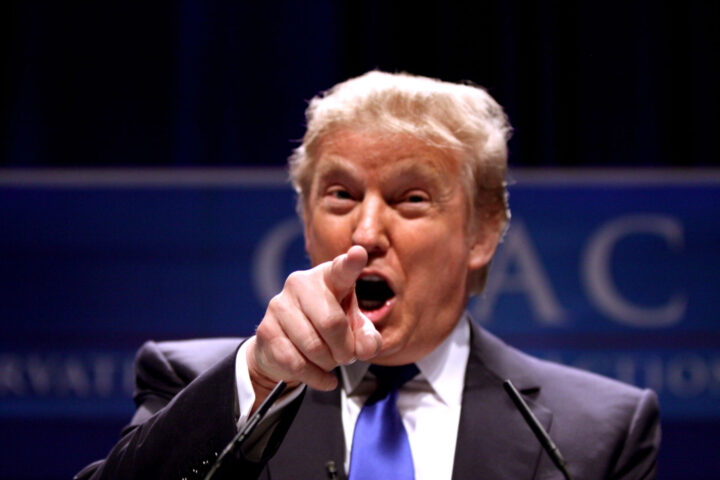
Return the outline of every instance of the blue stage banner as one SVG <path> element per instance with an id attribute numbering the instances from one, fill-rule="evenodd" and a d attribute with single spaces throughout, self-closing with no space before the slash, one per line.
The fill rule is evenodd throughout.
<path id="1" fill-rule="evenodd" d="M 22 436 L 14 444 L 31 446 L 36 434 L 19 427 L 20 423 L 78 426 L 65 436 L 92 436 L 80 426 L 105 422 L 118 428 L 132 415 L 133 353 L 146 340 L 250 335 L 261 319 L 268 300 L 282 288 L 285 277 L 294 270 L 308 268 L 292 190 L 284 172 L 273 170 L 222 169 L 178 170 L 0 170 L 0 429 Z M 663 421 L 720 424 L 720 324 L 718 319 L 720 275 L 720 171 L 590 170 L 546 172 L 522 170 L 513 172 L 509 198 L 513 212 L 511 225 L 493 262 L 485 294 L 472 300 L 468 308 L 475 320 L 510 343 L 535 355 L 584 368 L 659 392 Z M 0 453 L 0 478 L 13 478 L 20 470 L 7 466 L 23 455 L 11 449 Z M 113 429 L 100 442 L 104 453 L 118 435 Z M 55 471 L 75 468 L 61 461 Z M 56 478 L 49 474 L 30 478 Z"/>

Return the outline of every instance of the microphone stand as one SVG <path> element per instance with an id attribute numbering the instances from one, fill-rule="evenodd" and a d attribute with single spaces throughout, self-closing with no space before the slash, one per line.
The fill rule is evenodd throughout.
<path id="1" fill-rule="evenodd" d="M 573 480 L 567 469 L 566 463 L 559 450 L 532 412 L 510 380 L 503 381 L 503 387 L 546 452 L 566 480 Z M 203 480 L 211 480 L 228 455 L 240 449 L 257 425 L 265 416 L 271 407 L 283 393 L 287 386 L 285 382 L 279 381 L 268 396 L 262 403 L 257 410 L 223 450 Z M 335 474 L 334 463 L 327 462 L 328 473 L 332 478 Z"/>
<path id="2" fill-rule="evenodd" d="M 503 387 L 518 409 L 540 443 L 558 469 L 566 480 L 573 480 L 568 471 L 566 463 L 559 450 L 543 427 L 535 416 L 510 380 L 506 379 L 503 383 Z"/>
<path id="3" fill-rule="evenodd" d="M 270 408 L 282 394 L 287 386 L 285 382 L 279 381 L 265 400 L 261 404 L 254 414 L 250 416 L 247 422 L 227 445 L 218 457 L 212 467 L 204 478 L 204 480 L 211 480 L 221 465 L 224 460 L 230 453 L 234 453 L 239 450 L 256 427 L 259 422 L 264 418 Z"/>

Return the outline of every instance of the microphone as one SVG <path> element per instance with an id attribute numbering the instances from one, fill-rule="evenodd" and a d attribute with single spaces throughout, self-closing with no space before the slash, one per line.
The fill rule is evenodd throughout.
<path id="1" fill-rule="evenodd" d="M 327 474 L 328 480 L 338 480 L 338 473 L 337 468 L 334 461 L 330 460 L 331 461 L 327 461 L 325 465 Z"/>
<path id="2" fill-rule="evenodd" d="M 279 381 L 275 386 L 268 396 L 261 404 L 253 415 L 251 415 L 247 422 L 227 445 L 223 450 L 214 463 L 212 467 L 204 478 L 204 480 L 211 480 L 228 454 L 233 453 L 239 450 L 256 427 L 259 422 L 264 418 L 270 408 L 282 394 L 288 385 L 283 381 Z"/>
<path id="3" fill-rule="evenodd" d="M 531 429 L 541 445 L 550 457 L 554 464 L 566 480 L 573 480 L 568 471 L 566 463 L 559 450 L 543 427 L 535 416 L 510 380 L 506 379 L 503 383 L 503 387 L 512 400 L 515 405 L 522 415 L 525 421 Z"/>

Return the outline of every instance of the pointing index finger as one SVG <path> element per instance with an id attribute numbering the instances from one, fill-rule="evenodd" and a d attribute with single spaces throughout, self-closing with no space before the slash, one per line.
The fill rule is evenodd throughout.
<path id="1" fill-rule="evenodd" d="M 353 289 L 356 281 L 362 270 L 367 265 L 368 259 L 368 254 L 362 246 L 354 245 L 347 252 L 333 259 L 329 267 L 325 271 L 324 276 L 324 280 L 329 289 L 332 291 L 338 301 L 342 301 Z"/>

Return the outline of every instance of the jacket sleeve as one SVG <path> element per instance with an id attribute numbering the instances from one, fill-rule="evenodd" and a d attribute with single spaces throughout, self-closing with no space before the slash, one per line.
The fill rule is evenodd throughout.
<path id="1" fill-rule="evenodd" d="M 148 342 L 139 351 L 136 361 L 136 385 L 135 400 L 137 409 L 129 425 L 123 429 L 120 440 L 105 459 L 91 464 L 76 475 L 75 480 L 126 479 L 183 479 L 202 478 L 225 446 L 237 432 L 237 395 L 235 383 L 235 359 L 237 348 L 191 380 L 186 370 L 168 360 L 155 342 Z M 275 453 L 294 417 L 301 399 L 297 400 L 287 407 L 279 418 L 261 462 L 251 462 L 240 456 L 229 459 L 215 478 L 224 478 L 231 475 L 236 479 L 257 478 L 268 459 Z"/>
<path id="2" fill-rule="evenodd" d="M 619 480 L 648 480 L 655 479 L 657 474 L 657 458 L 661 436 L 657 395 L 652 390 L 644 390 L 641 395 L 631 418 L 624 443 L 615 463 L 616 468 L 612 478 Z"/>

